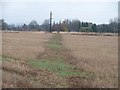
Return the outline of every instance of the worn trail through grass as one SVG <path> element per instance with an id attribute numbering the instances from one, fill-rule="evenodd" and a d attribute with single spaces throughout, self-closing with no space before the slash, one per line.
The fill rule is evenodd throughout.
<path id="1" fill-rule="evenodd" d="M 79 87 L 77 88 L 83 87 L 81 88 L 87 87 L 87 88 L 92 86 L 92 80 L 94 80 L 90 77 L 93 77 L 93 73 L 92 73 L 82 70 L 76 66 L 76 63 L 74 62 L 76 59 L 64 45 L 63 46 L 62 39 L 62 35 L 60 34 L 54 34 L 49 40 L 45 42 L 44 47 L 45 48 L 44 52 L 40 53 L 36 58 L 32 59 L 22 59 L 4 55 L 2 55 L 2 68 L 3 72 L 2 75 L 4 76 L 3 79 L 3 85 L 2 83 L 3 88 L 21 88 L 25 87 L 30 88 L 68 88 L 70 87 L 74 88 Z"/>
<path id="2" fill-rule="evenodd" d="M 14 55 L 12 56 L 7 55 L 3 55 L 1 56 L 0 56 L 2 59 L 2 68 L 1 67 L 0 69 L 2 69 L 2 86 L 4 88 L 49 88 L 47 87 L 52 88 L 63 88 L 68 87 L 68 85 L 64 79 L 51 72 L 50 71 L 43 68 L 38 68 L 38 69 L 32 66 L 30 63 L 29 59 L 23 59 L 14 57 Z M 32 59 L 35 61 L 37 60 Z M 19 54 L 21 54 L 20 52 Z"/>
<path id="3" fill-rule="evenodd" d="M 92 81 L 90 79 L 93 74 L 92 73 L 81 70 L 78 68 L 76 66 L 73 62 L 75 58 L 71 55 L 69 50 L 68 50 L 63 46 L 61 40 L 62 42 L 62 36 L 60 34 L 56 34 L 51 38 L 50 39 L 50 40 L 45 43 L 45 52 L 41 54 L 37 57 L 39 59 L 35 60 L 32 60 L 28 63 L 31 65 L 36 68 L 40 69 L 44 69 L 56 74 L 56 75 L 65 79 L 67 84 L 68 84 L 69 87 L 90 87 L 90 82 L 88 81 Z M 85 82 L 87 79 L 87 83 Z"/>

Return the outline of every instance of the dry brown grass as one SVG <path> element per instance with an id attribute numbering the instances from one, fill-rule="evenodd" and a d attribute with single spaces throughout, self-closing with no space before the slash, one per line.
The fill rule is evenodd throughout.
<path id="1" fill-rule="evenodd" d="M 24 63 L 24 61 L 20 60 L 15 60 L 9 59 L 9 61 L 4 61 L 3 62 L 3 68 L 2 66 L 3 71 L 2 76 L 3 74 L 2 80 L 3 78 L 3 85 L 2 83 L 3 88 L 39 88 L 54 87 L 58 88 L 63 87 L 67 86 L 66 85 L 66 84 L 63 79 L 55 75 L 55 74 L 45 70 L 40 70 L 39 68 L 39 70 L 28 65 L 29 64 Z M 7 60 L 7 58 L 5 59 Z M 19 66 L 18 64 L 19 62 Z"/>
<path id="2" fill-rule="evenodd" d="M 72 77 L 68 77 L 69 81 L 65 81 L 67 80 L 60 77 L 59 77 L 55 74 L 43 69 L 40 69 L 34 68 L 28 64 L 26 60 L 39 58 L 47 57 L 44 55 L 48 55 L 48 59 L 52 58 L 52 56 L 56 56 L 57 58 L 57 55 L 49 51 L 45 51 L 49 49 L 44 48 L 44 43 L 50 39 L 53 35 L 48 33 L 28 32 L 21 32 L 17 33 L 3 33 L 2 40 L 4 41 L 2 42 L 3 48 L 2 46 L 3 51 L 3 55 L 8 57 L 3 58 L 3 63 L 2 67 L 3 71 L 3 82 L 2 86 L 5 87 L 19 87 L 36 88 L 61 87 L 113 87 L 111 88 L 117 87 L 118 75 L 118 70 L 117 72 L 118 64 L 118 49 L 117 36 L 88 36 L 76 35 L 62 34 L 63 38 L 63 40 L 62 44 L 66 47 L 65 49 L 66 51 L 63 51 L 57 53 L 64 56 L 63 57 L 67 62 L 75 65 L 81 70 L 90 72 L 94 73 L 93 78 Z M 72 50 L 69 53 L 69 49 Z M 66 50 L 67 47 L 68 49 L 68 50 Z"/>
<path id="3" fill-rule="evenodd" d="M 2 87 L 5 88 L 43 88 L 52 87 L 56 88 L 65 87 L 67 86 L 65 79 L 64 81 L 63 78 L 59 77 L 53 73 L 50 72 L 46 70 L 42 69 L 33 68 L 32 66 L 28 64 L 27 60 L 32 59 L 34 60 L 35 59 L 42 53 L 44 53 L 45 48 L 43 47 L 44 43 L 53 35 L 48 33 L 29 32 L 21 32 L 19 33 L 3 33 L 3 37 L 2 35 L 3 40 L 2 45 L 3 43 L 3 53 L 2 70 L 2 80 L 3 78 Z"/>
<path id="4" fill-rule="evenodd" d="M 71 52 L 77 59 L 72 62 L 75 62 L 77 66 L 78 67 L 83 70 L 87 71 L 94 72 L 95 76 L 94 78 L 95 80 L 90 87 L 107 87 L 111 88 L 118 87 L 118 37 L 116 36 L 90 36 L 74 35 L 70 35 L 68 34 L 64 35 L 63 33 L 63 45 L 64 45 L 69 49 L 71 49 Z"/>
<path id="5" fill-rule="evenodd" d="M 44 52 L 44 42 L 46 42 L 52 35 L 47 33 L 43 33 L 31 32 L 20 32 L 18 33 L 3 33 L 2 36 L 2 46 L 3 44 L 2 50 L 2 54 L 7 56 L 21 59 L 29 59 L 36 58 L 38 54 Z"/>

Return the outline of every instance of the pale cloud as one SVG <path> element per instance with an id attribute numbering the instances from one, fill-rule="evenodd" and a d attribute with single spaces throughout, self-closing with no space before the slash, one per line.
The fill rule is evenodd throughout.
<path id="1" fill-rule="evenodd" d="M 120 0 L 0 0 L 3 2 L 118 2 Z"/>
<path id="2" fill-rule="evenodd" d="M 40 25 L 44 20 L 49 18 L 49 12 L 52 11 L 53 13 L 53 21 L 59 22 L 59 20 L 63 20 L 69 18 L 67 19 L 72 19 L 76 18 L 82 21 L 87 21 L 97 23 L 109 23 L 109 20 L 114 18 L 118 16 L 118 5 L 117 1 L 119 0 L 89 0 L 89 3 L 88 0 L 53 0 L 44 0 L 44 2 L 42 2 L 43 0 L 24 0 L 2 0 L 2 4 L 3 18 L 7 21 L 5 22 L 12 23 L 28 23 L 33 19 L 35 19 Z M 57 2 L 58 1 L 60 2 Z M 91 1 L 93 2 L 90 2 Z"/>

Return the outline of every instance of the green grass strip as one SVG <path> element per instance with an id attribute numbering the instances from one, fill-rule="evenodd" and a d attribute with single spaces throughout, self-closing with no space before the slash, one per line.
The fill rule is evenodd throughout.
<path id="1" fill-rule="evenodd" d="M 80 72 L 73 70 L 74 68 L 74 66 L 66 63 L 61 60 L 55 61 L 45 60 L 33 61 L 33 60 L 29 62 L 32 66 L 42 69 L 46 69 L 47 70 L 55 73 L 60 76 L 64 77 L 71 76 L 77 76 L 86 77 L 86 73 L 82 71 L 81 72 L 79 71 Z"/>
<path id="2" fill-rule="evenodd" d="M 50 39 L 46 44 L 45 46 L 48 48 L 57 50 L 58 48 L 58 50 L 62 48 L 62 46 L 60 42 L 61 40 L 61 35 L 57 34 L 58 35 L 55 35 L 51 38 Z"/>

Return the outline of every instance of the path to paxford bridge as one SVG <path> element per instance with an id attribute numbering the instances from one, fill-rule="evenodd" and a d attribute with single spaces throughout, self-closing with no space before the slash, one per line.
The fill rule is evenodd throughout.
<path id="1" fill-rule="evenodd" d="M 77 62 L 77 60 L 70 52 L 70 50 L 65 47 L 62 43 L 62 39 L 63 39 L 61 34 L 59 33 L 53 32 L 54 34 L 49 40 L 49 41 L 45 43 L 45 52 L 41 55 L 38 56 L 39 59 L 43 61 L 42 62 L 40 61 L 35 61 L 40 64 L 38 67 L 40 68 L 44 68 L 54 73 L 60 77 L 64 78 L 65 81 L 69 87 L 91 87 L 91 85 L 90 85 L 93 80 L 90 78 L 93 77 L 93 73 L 84 71 L 85 70 L 82 70 L 78 67 L 76 66 Z M 89 82 L 84 82 L 87 80 Z M 41 65 L 42 63 L 44 66 Z M 35 64 L 34 61 L 33 63 Z"/>

